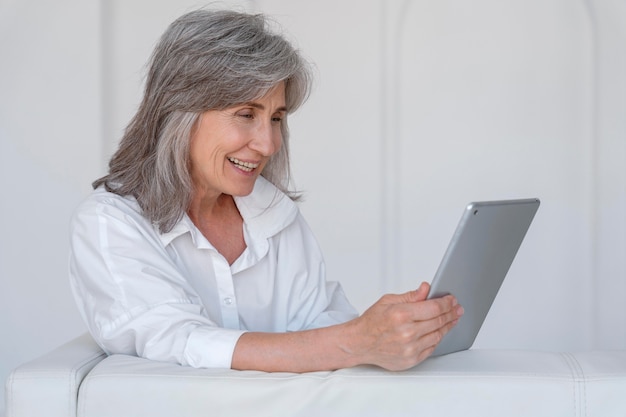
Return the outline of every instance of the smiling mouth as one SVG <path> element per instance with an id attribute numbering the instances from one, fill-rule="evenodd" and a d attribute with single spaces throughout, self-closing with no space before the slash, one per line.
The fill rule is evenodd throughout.
<path id="1" fill-rule="evenodd" d="M 236 158 L 231 157 L 227 157 L 228 160 L 232 163 L 238 168 L 246 172 L 250 172 L 257 168 L 260 165 L 257 163 L 253 163 L 241 161 Z"/>

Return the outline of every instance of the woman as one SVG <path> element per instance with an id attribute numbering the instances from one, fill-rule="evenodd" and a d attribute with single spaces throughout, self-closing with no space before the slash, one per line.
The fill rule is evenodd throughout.
<path id="1" fill-rule="evenodd" d="M 263 17 L 233 12 L 200 10 L 182 16 L 167 29 L 153 53 L 142 102 L 110 163 L 109 174 L 94 182 L 94 193 L 78 208 L 72 221 L 70 271 L 72 287 L 80 311 L 92 335 L 106 352 L 128 354 L 191 366 L 299 372 L 334 369 L 371 363 L 393 370 L 409 368 L 426 358 L 463 312 L 452 296 L 426 301 L 428 284 L 406 294 L 385 296 L 359 317 L 335 282 L 326 282 L 322 256 L 288 189 L 289 173 L 287 115 L 297 109 L 309 94 L 310 76 L 306 63 L 281 36 L 271 33 Z"/>

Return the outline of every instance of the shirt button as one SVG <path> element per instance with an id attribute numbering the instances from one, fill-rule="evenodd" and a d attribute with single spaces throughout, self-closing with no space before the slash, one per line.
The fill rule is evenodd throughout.
<path id="1" fill-rule="evenodd" d="M 227 297 L 223 299 L 223 303 L 226 305 L 231 305 L 233 303 L 233 299 L 231 297 Z"/>

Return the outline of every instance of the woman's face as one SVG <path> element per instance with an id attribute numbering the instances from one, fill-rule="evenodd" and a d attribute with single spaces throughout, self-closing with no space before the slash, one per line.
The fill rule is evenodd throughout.
<path id="1" fill-rule="evenodd" d="M 278 151 L 282 143 L 281 124 L 286 116 L 284 83 L 280 83 L 260 99 L 222 110 L 209 110 L 202 114 L 192 132 L 190 145 L 191 176 L 197 198 L 216 198 L 223 194 L 242 196 L 250 194 L 257 179 L 271 156 Z"/>

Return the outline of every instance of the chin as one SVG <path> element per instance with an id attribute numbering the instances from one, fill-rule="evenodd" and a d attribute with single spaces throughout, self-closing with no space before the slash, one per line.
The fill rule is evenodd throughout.
<path id="1" fill-rule="evenodd" d="M 254 188 L 254 185 L 247 187 L 237 187 L 230 191 L 233 191 L 227 193 L 231 195 L 238 197 L 243 197 L 247 196 L 251 194 Z"/>
<path id="2" fill-rule="evenodd" d="M 229 178 L 228 182 L 223 182 L 223 193 L 228 194 L 232 196 L 243 197 L 251 194 L 254 189 L 257 180 L 259 175 L 255 173 L 253 175 L 249 175 L 245 177 L 241 177 Z"/>

